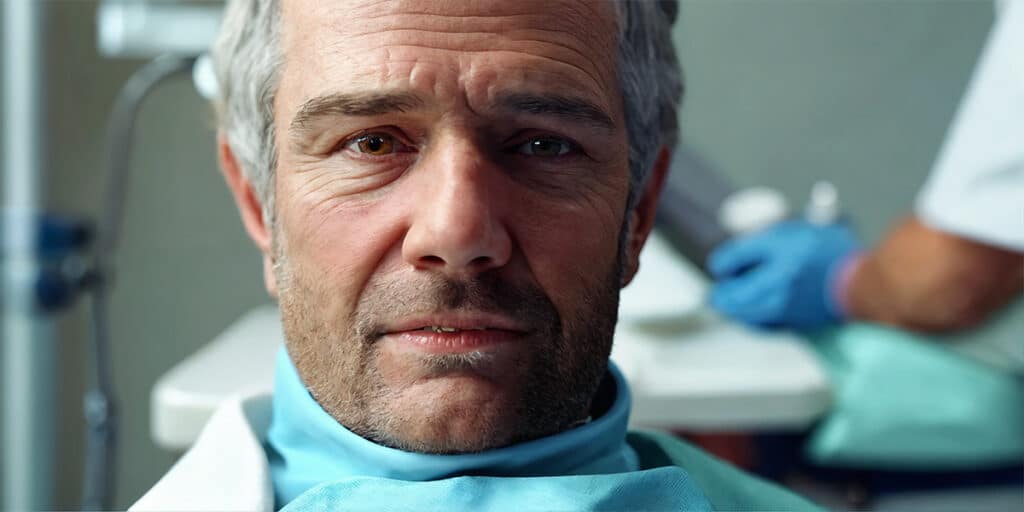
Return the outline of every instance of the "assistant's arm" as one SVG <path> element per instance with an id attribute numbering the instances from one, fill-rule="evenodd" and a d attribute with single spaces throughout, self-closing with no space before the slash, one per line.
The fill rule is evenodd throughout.
<path id="1" fill-rule="evenodd" d="M 864 253 L 849 263 L 848 275 L 839 277 L 847 282 L 840 284 L 841 301 L 849 318 L 889 324 L 916 330 L 945 331 L 965 328 L 978 324 L 1024 290 L 1024 254 L 974 241 L 931 228 L 913 216 L 898 224 L 875 249 Z"/>

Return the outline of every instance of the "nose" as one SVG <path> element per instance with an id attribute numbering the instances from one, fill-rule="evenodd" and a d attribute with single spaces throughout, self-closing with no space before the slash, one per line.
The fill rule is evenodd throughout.
<path id="1" fill-rule="evenodd" d="M 500 172 L 469 141 L 449 141 L 438 145 L 419 162 L 413 194 L 415 206 L 409 229 L 403 242 L 402 253 L 404 260 L 417 269 L 438 271 L 455 276 L 475 275 L 508 264 L 512 250 L 512 240 L 502 215 L 506 201 L 501 195 Z"/>

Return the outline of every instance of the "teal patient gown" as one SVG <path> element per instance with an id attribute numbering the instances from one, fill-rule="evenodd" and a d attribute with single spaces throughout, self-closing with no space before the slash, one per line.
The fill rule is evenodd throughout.
<path id="1" fill-rule="evenodd" d="M 617 395 L 608 410 L 590 422 L 555 435 L 486 452 L 460 455 L 434 455 L 406 452 L 378 445 L 349 431 L 324 411 L 308 392 L 283 348 L 277 360 L 272 418 L 266 444 L 277 507 L 287 511 L 330 510 L 482 510 L 523 512 L 537 510 L 585 511 L 598 510 L 813 510 L 815 506 L 773 485 L 750 476 L 670 436 L 657 433 L 626 433 L 631 400 L 626 382 L 613 364 L 608 365 Z"/>

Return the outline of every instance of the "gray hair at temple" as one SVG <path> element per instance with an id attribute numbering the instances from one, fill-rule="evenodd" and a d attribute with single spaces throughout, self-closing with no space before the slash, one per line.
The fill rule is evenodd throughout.
<path id="1" fill-rule="evenodd" d="M 273 174 L 277 164 L 273 108 L 282 62 L 279 25 L 280 11 L 279 0 L 229 0 L 218 38 L 213 46 L 212 53 L 219 89 L 216 101 L 219 129 L 224 135 L 245 175 L 255 188 L 269 222 L 274 218 Z M 619 19 L 618 78 L 622 94 L 630 147 L 629 161 L 631 176 L 629 204 L 632 209 L 662 146 L 674 147 L 678 138 L 678 111 L 683 89 L 682 73 L 671 39 L 671 31 L 678 14 L 677 0 L 616 0 Z"/>

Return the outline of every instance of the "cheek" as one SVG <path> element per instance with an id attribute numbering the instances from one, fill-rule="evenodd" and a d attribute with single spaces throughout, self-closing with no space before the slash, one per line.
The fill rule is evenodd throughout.
<path id="1" fill-rule="evenodd" d="M 278 190 L 280 199 L 277 204 L 281 234 L 284 238 L 286 256 L 293 272 L 309 286 L 320 290 L 337 306 L 346 311 L 353 308 L 371 275 L 387 261 L 392 261 L 391 254 L 399 252 L 401 235 L 399 213 L 402 207 L 386 196 L 370 201 L 354 201 L 311 192 L 285 183 Z"/>
<path id="2" fill-rule="evenodd" d="M 614 267 L 618 262 L 619 240 L 623 219 L 626 195 L 624 191 L 573 203 L 538 200 L 520 203 L 528 206 L 519 209 L 517 216 L 517 240 L 531 271 L 539 284 L 565 318 L 586 307 L 586 296 L 604 289 Z"/>

